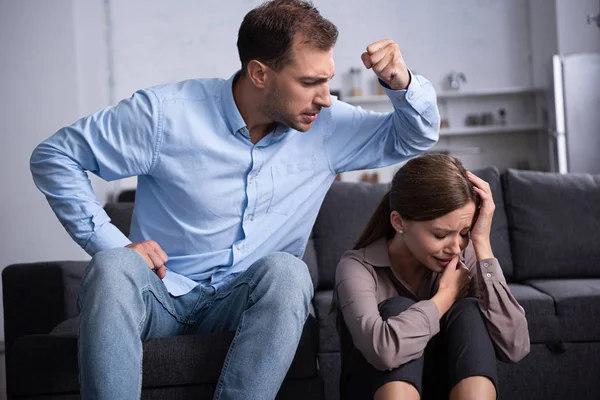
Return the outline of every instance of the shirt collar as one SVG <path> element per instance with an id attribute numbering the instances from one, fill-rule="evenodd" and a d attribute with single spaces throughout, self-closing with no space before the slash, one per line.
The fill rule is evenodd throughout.
<path id="1" fill-rule="evenodd" d="M 240 71 L 235 72 L 229 79 L 223 82 L 221 96 L 223 115 L 226 123 L 232 134 L 236 134 L 239 130 L 246 129 L 246 124 L 241 115 L 234 100 L 233 93 L 233 84 L 237 79 L 239 77 Z"/>
<path id="2" fill-rule="evenodd" d="M 376 241 L 365 248 L 365 262 L 375 267 L 391 267 L 391 262 L 389 256 L 388 248 L 388 244 L 386 238 L 382 237 Z"/>
<path id="3" fill-rule="evenodd" d="M 240 75 L 240 71 L 238 71 L 223 83 L 221 96 L 223 113 L 226 122 L 232 134 L 239 132 L 248 136 L 247 127 L 238 109 L 233 96 L 233 85 Z M 279 138 L 281 137 L 291 130 L 291 128 L 278 123 L 272 133 L 274 138 Z"/>

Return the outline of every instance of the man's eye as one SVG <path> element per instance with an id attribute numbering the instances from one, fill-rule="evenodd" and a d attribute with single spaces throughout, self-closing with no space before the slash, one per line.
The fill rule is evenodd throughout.
<path id="1" fill-rule="evenodd" d="M 302 82 L 302 85 L 306 87 L 314 86 L 317 83 L 313 82 Z"/>

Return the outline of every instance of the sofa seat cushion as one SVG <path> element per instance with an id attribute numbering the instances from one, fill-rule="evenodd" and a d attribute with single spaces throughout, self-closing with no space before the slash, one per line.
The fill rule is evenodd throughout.
<path id="1" fill-rule="evenodd" d="M 319 353 L 339 352 L 340 350 L 339 338 L 336 323 L 336 312 L 331 312 L 331 308 L 333 297 L 333 290 L 322 290 L 316 292 L 313 301 L 319 324 Z"/>
<path id="2" fill-rule="evenodd" d="M 514 266 L 514 273 L 517 280 L 565 278 L 600 278 L 600 247 L 598 243 L 600 239 L 600 175 L 578 174 L 559 174 L 543 172 L 509 170 L 503 176 L 506 210 L 510 228 L 511 244 Z"/>
<path id="3" fill-rule="evenodd" d="M 575 342 L 600 341 L 600 279 L 575 279 L 543 280 L 529 280 L 527 283 L 554 299 L 559 327 L 560 339 L 564 342 Z"/>
<path id="4" fill-rule="evenodd" d="M 551 296 L 529 285 L 517 283 L 509 283 L 509 287 L 512 294 L 523 308 L 527 319 L 531 343 L 555 343 L 560 341 L 558 319 L 556 315 L 554 300 Z"/>
<path id="5" fill-rule="evenodd" d="M 10 351 L 9 367 L 10 395 L 17 396 L 64 393 L 74 393 L 79 391 L 77 354 L 77 335 L 78 317 L 60 324 L 51 334 L 25 336 L 18 339 Z M 183 385 L 215 384 L 218 380 L 222 365 L 234 335 L 232 332 L 180 336 L 149 340 L 143 344 L 143 388 L 152 388 Z M 318 376 L 317 369 L 318 336 L 317 320 L 312 316 L 308 316 L 296 355 L 285 379 L 310 379 Z"/>

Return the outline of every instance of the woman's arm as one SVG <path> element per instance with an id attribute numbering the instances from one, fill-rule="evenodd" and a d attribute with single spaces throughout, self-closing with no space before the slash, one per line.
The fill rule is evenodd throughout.
<path id="1" fill-rule="evenodd" d="M 528 326 L 524 310 L 512 295 L 507 284 L 498 260 L 493 255 L 489 239 L 493 214 L 495 207 L 489 184 L 470 172 L 469 177 L 481 199 L 481 206 L 478 217 L 471 231 L 471 242 L 464 252 L 466 267 L 469 269 L 474 293 L 478 299 L 479 306 L 486 319 L 489 333 L 499 352 L 499 357 L 505 361 L 517 362 L 530 352 L 530 344 Z"/>
<path id="2" fill-rule="evenodd" d="M 430 338 L 439 332 L 438 310 L 435 304 L 429 300 L 416 303 L 403 312 L 384 321 L 381 317 L 378 309 L 376 280 L 374 275 L 374 271 L 367 266 L 357 257 L 349 256 L 347 252 L 338 265 L 336 276 L 336 299 L 355 346 L 359 349 L 367 361 L 380 370 L 388 370 L 397 367 L 421 356 Z"/>

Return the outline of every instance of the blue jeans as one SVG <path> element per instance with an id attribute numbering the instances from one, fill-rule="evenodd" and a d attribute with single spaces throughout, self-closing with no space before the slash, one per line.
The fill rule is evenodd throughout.
<path id="1" fill-rule="evenodd" d="M 274 399 L 294 357 L 309 310 L 309 304 L 313 294 L 313 288 L 307 267 L 302 261 L 286 253 L 277 253 L 264 257 L 219 290 L 199 285 L 189 293 L 179 297 L 171 296 L 162 282 L 137 252 L 126 247 L 98 253 L 91 261 L 81 284 L 79 296 L 80 319 L 78 350 L 82 399 L 139 399 L 141 395 L 142 377 L 142 342 L 150 339 L 205 332 L 235 331 L 214 395 L 214 399 Z"/>

